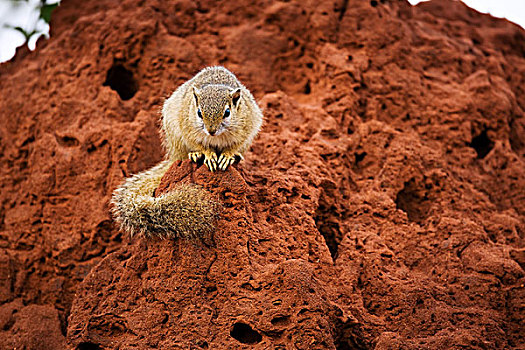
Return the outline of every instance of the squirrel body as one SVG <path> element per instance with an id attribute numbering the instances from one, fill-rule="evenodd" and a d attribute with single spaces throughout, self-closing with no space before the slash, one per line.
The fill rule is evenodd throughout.
<path id="1" fill-rule="evenodd" d="M 224 67 L 210 67 L 202 70 L 194 77 L 179 87 L 165 102 L 162 111 L 162 120 L 163 142 L 170 159 L 184 159 L 189 158 L 195 161 L 204 156 L 204 162 L 212 172 L 218 168 L 224 170 L 235 161 L 236 156 L 242 158 L 242 154 L 248 149 L 260 129 L 263 118 L 262 113 L 249 90 L 241 84 L 235 76 Z"/>
<path id="2" fill-rule="evenodd" d="M 223 67 L 208 67 L 177 88 L 165 102 L 162 109 L 162 140 L 166 151 L 165 160 L 152 168 L 129 178 L 115 190 L 112 200 L 114 217 L 121 227 L 132 234 L 155 235 L 165 238 L 195 238 L 212 233 L 220 205 L 200 186 L 189 184 L 181 184 L 171 191 L 155 198 L 154 193 L 165 173 L 175 161 L 187 159 L 196 162 L 202 158 L 210 171 L 225 170 L 248 149 L 260 129 L 263 119 L 262 113 L 250 91 L 241 84 L 234 74 Z"/>

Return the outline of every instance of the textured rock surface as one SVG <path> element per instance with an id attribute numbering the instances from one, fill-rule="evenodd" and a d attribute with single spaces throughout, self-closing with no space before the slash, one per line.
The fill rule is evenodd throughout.
<path id="1" fill-rule="evenodd" d="M 54 13 L 51 39 L 34 52 L 22 52 L 15 61 L 0 67 L 0 348 L 59 349 L 67 346 L 79 349 L 217 348 L 382 349 L 508 349 L 524 347 L 525 286 L 525 32 L 515 25 L 474 12 L 459 3 L 442 0 L 411 7 L 404 1 L 259 1 L 249 6 L 241 2 L 145 1 L 66 1 Z M 265 113 L 266 123 L 242 165 L 214 175 L 185 161 L 171 168 L 159 193 L 181 180 L 199 183 L 224 202 L 224 211 L 213 239 L 198 242 L 132 239 L 118 232 L 109 214 L 110 193 L 125 177 L 154 165 L 163 157 L 157 132 L 160 105 L 170 92 L 204 66 L 219 64 L 229 67 L 253 91 Z"/>

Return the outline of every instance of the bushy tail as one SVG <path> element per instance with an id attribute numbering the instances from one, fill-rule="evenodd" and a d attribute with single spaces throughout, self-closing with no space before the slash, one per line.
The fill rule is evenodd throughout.
<path id="1" fill-rule="evenodd" d="M 114 191 L 112 200 L 114 217 L 121 227 L 132 235 L 139 234 L 147 236 L 158 236 L 162 238 L 193 238 L 202 237 L 210 234 L 214 231 L 218 208 L 218 203 L 212 199 L 210 194 L 201 187 L 191 184 L 181 184 L 174 189 L 155 198 L 154 193 L 163 176 L 173 163 L 169 161 L 163 161 L 151 169 L 130 177 L 119 187 Z"/>

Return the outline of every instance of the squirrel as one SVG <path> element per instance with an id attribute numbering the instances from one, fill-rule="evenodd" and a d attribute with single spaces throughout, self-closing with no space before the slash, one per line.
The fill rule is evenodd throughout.
<path id="1" fill-rule="evenodd" d="M 162 142 L 166 152 L 165 159 L 152 168 L 130 177 L 114 191 L 112 199 L 114 217 L 121 227 L 132 235 L 139 234 L 147 236 L 156 235 L 162 238 L 197 238 L 213 232 L 220 205 L 212 198 L 210 193 L 197 185 L 191 184 L 179 184 L 176 189 L 154 198 L 154 193 L 163 176 L 175 161 L 187 159 L 196 163 L 203 158 L 205 164 L 210 171 L 225 170 L 237 160 L 243 160 L 243 154 L 250 146 L 262 126 L 263 115 L 250 91 L 226 68 L 218 66 L 205 68 L 189 80 L 177 88 L 164 103 L 162 110 Z"/>

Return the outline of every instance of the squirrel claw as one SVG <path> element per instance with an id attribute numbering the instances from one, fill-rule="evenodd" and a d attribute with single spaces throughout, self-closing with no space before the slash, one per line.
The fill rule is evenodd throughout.
<path id="1" fill-rule="evenodd" d="M 217 166 L 215 162 L 209 159 L 205 159 L 204 164 L 205 162 L 205 164 L 211 172 L 213 172 L 215 171 Z"/>
<path id="2" fill-rule="evenodd" d="M 231 165 L 235 162 L 237 155 L 241 159 L 243 159 L 243 156 L 239 153 L 231 153 L 227 152 L 221 154 L 218 160 L 219 169 L 223 170 L 224 171 Z"/>
<path id="3" fill-rule="evenodd" d="M 194 162 L 197 163 L 199 159 L 203 157 L 203 154 L 200 152 L 190 152 L 188 155 L 189 159 Z"/>
<path id="4" fill-rule="evenodd" d="M 212 173 L 213 172 L 217 169 L 217 157 L 215 153 L 214 152 L 204 153 L 196 151 L 197 152 L 190 152 L 188 155 L 189 159 L 194 162 L 197 163 L 200 159 L 204 157 L 204 163 Z"/>
<path id="5" fill-rule="evenodd" d="M 216 170 L 217 170 L 217 155 L 213 152 L 208 153 L 210 154 L 204 154 L 204 163 L 212 173 L 213 172 Z"/>

